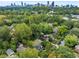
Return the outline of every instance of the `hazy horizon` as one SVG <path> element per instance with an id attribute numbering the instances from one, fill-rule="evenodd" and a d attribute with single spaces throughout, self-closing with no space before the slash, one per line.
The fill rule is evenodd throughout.
<path id="1" fill-rule="evenodd" d="M 58 6 L 65 5 L 69 5 L 67 4 L 71 5 L 71 4 L 79 7 L 79 1 L 54 1 L 55 3 L 55 5 L 60 5 Z M 21 1 L 0 1 L 0 6 L 7 6 L 12 4 L 10 3 L 15 3 L 17 5 L 21 5 Z M 47 1 L 22 1 L 23 3 L 30 4 L 34 4 L 38 3 L 38 2 L 43 4 L 47 4 Z M 53 1 L 50 1 L 50 5 L 51 3 Z"/>

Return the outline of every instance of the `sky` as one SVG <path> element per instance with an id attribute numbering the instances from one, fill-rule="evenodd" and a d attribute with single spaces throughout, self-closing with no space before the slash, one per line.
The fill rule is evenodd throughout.
<path id="1" fill-rule="evenodd" d="M 47 4 L 47 1 L 45 0 L 37 1 L 39 0 L 34 1 L 36 0 L 29 1 L 31 0 L 28 1 L 24 0 L 17 0 L 19 1 L 13 0 L 8 0 L 10 1 L 6 0 L 7 1 L 1 0 L 3 1 L 0 0 L 0 6 L 4 6 L 11 5 L 11 3 L 16 3 L 16 5 L 21 5 L 21 1 L 22 1 L 27 4 L 34 4 L 38 3 L 38 2 L 43 4 Z M 57 1 L 55 0 L 55 5 L 60 5 L 58 6 L 64 5 L 68 5 L 66 4 L 72 5 L 70 4 L 77 6 L 79 6 L 79 1 L 63 1 L 65 0 Z M 51 0 L 50 3 L 51 5 Z"/>

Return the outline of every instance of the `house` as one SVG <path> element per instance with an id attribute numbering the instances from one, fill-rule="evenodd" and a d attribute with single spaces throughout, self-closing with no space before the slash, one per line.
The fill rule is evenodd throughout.
<path id="1" fill-rule="evenodd" d="M 19 47 L 15 50 L 18 52 L 22 51 L 26 49 L 25 47 Z"/>
<path id="2" fill-rule="evenodd" d="M 38 50 L 43 50 L 43 46 L 41 44 L 42 41 L 40 39 L 36 39 L 33 43 L 33 47 L 37 49 Z"/>
<path id="3" fill-rule="evenodd" d="M 49 41 L 52 42 L 56 39 L 54 37 L 51 33 L 49 36 Z"/>
<path id="4" fill-rule="evenodd" d="M 49 26 L 53 27 L 53 23 L 49 23 Z"/>
<path id="5" fill-rule="evenodd" d="M 11 49 L 7 49 L 6 53 L 9 57 L 10 56 L 14 54 L 14 51 Z"/>
<path id="6" fill-rule="evenodd" d="M 70 19 L 73 21 L 78 21 L 79 19 Z"/>
<path id="7" fill-rule="evenodd" d="M 24 44 L 20 43 L 19 44 L 16 50 L 18 52 L 22 51 L 26 49 L 23 45 Z"/>
<path id="8" fill-rule="evenodd" d="M 49 35 L 43 35 L 43 39 L 47 41 L 49 41 Z"/>
<path id="9" fill-rule="evenodd" d="M 79 45 L 76 45 L 75 48 L 75 50 L 78 54 L 79 52 Z"/>
<path id="10" fill-rule="evenodd" d="M 53 16 L 56 12 L 52 11 L 50 11 L 46 14 L 49 16 Z"/>
<path id="11" fill-rule="evenodd" d="M 53 30 L 53 31 L 56 35 L 58 32 L 58 28 L 56 26 Z"/>
<path id="12" fill-rule="evenodd" d="M 69 20 L 69 18 L 67 17 L 63 17 L 64 20 Z"/>
<path id="13" fill-rule="evenodd" d="M 8 29 L 12 30 L 14 26 L 12 25 L 8 27 L 10 28 Z"/>
<path id="14" fill-rule="evenodd" d="M 65 45 L 65 41 L 63 41 L 65 40 L 61 41 L 60 45 L 63 46 Z"/>
<path id="15" fill-rule="evenodd" d="M 55 44 L 52 43 L 52 48 L 59 48 L 59 45 Z"/>
<path id="16" fill-rule="evenodd" d="M 2 20 L 5 22 L 3 23 L 8 23 L 10 21 L 7 19 Z"/>
<path id="17" fill-rule="evenodd" d="M 42 49 L 43 51 L 43 47 L 40 43 L 40 45 L 37 45 L 33 47 L 36 48 L 36 49 L 41 51 Z"/>
<path id="18" fill-rule="evenodd" d="M 40 39 L 36 39 L 33 43 L 33 46 L 37 46 L 41 44 L 42 41 Z"/>
<path id="19" fill-rule="evenodd" d="M 72 15 L 74 14 L 70 15 L 74 18 L 75 18 L 79 19 L 79 15 Z"/>

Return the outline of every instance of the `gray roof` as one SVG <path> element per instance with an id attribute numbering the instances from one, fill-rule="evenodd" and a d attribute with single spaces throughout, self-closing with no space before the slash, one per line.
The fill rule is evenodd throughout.
<path id="1" fill-rule="evenodd" d="M 26 49 L 25 47 L 19 47 L 16 49 L 18 53 L 19 52 L 22 51 Z"/>
<path id="2" fill-rule="evenodd" d="M 36 39 L 33 43 L 33 46 L 39 46 L 40 45 L 42 41 L 40 39 Z"/>
<path id="3" fill-rule="evenodd" d="M 43 50 L 43 46 L 42 45 L 38 45 L 34 47 L 39 50 Z"/>
<path id="4" fill-rule="evenodd" d="M 65 45 L 65 42 L 63 41 L 61 41 L 60 45 L 63 46 Z"/>
<path id="5" fill-rule="evenodd" d="M 9 56 L 15 53 L 14 52 L 12 49 L 11 49 L 7 49 L 6 54 Z"/>
<path id="6" fill-rule="evenodd" d="M 53 30 L 54 33 L 57 33 L 58 32 L 58 28 L 56 26 Z"/>

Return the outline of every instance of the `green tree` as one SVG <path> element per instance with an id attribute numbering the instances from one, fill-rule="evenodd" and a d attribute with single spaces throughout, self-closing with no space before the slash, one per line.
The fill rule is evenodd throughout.
<path id="1" fill-rule="evenodd" d="M 72 28 L 70 31 L 71 34 L 74 34 L 79 37 L 79 28 Z"/>
<path id="2" fill-rule="evenodd" d="M 58 55 L 54 52 L 52 52 L 48 54 L 48 58 L 56 58 L 57 56 Z"/>
<path id="3" fill-rule="evenodd" d="M 64 25 L 60 26 L 58 26 L 58 31 L 59 35 L 65 35 L 68 31 L 68 27 Z"/>
<path id="4" fill-rule="evenodd" d="M 43 50 L 39 52 L 39 56 L 42 58 L 47 58 L 48 56 L 48 52 L 45 50 Z"/>
<path id="5" fill-rule="evenodd" d="M 3 15 L 0 15 L 0 25 L 4 25 L 3 19 L 5 19 L 7 17 Z"/>
<path id="6" fill-rule="evenodd" d="M 33 41 L 31 40 L 24 40 L 23 38 L 22 43 L 26 46 L 33 47 Z"/>
<path id="7" fill-rule="evenodd" d="M 5 54 L 5 52 L 9 47 L 9 42 L 7 41 L 0 40 L 0 55 L 3 54 Z"/>
<path id="8" fill-rule="evenodd" d="M 56 54 L 57 58 L 74 58 L 75 56 L 75 52 L 71 49 L 65 46 L 60 46 L 58 49 L 57 48 L 55 54 L 56 52 L 57 56 Z"/>
<path id="9" fill-rule="evenodd" d="M 74 27 L 75 27 L 79 28 L 79 21 L 75 22 L 74 23 Z"/>
<path id="10" fill-rule="evenodd" d="M 14 28 L 14 30 L 13 28 L 11 32 L 13 33 L 14 38 L 19 39 L 17 40 L 28 39 L 32 34 L 32 32 L 30 27 L 24 23 L 20 23 L 22 24 L 16 24 Z"/>
<path id="11" fill-rule="evenodd" d="M 54 32 L 53 31 L 52 25 L 51 27 L 48 23 L 40 23 L 38 26 L 39 31 L 44 33 L 47 34 Z"/>
<path id="12" fill-rule="evenodd" d="M 64 41 L 65 39 L 65 45 L 71 47 L 75 46 L 78 42 L 78 37 L 76 35 L 72 35 L 68 34 L 69 35 L 65 36 Z"/>
<path id="13" fill-rule="evenodd" d="M 7 41 L 3 41 L 2 44 L 2 48 L 6 50 L 9 48 L 9 42 Z"/>
<path id="14" fill-rule="evenodd" d="M 46 22 L 48 18 L 48 16 L 44 14 L 34 14 L 27 17 L 29 20 L 30 25 L 31 24 L 35 23 L 38 24 L 42 22 Z"/>
<path id="15" fill-rule="evenodd" d="M 38 24 L 31 24 L 32 31 L 33 33 L 33 37 L 40 37 L 41 33 L 48 34 L 53 32 L 53 27 L 48 24 L 50 23 L 42 23 Z"/>
<path id="16" fill-rule="evenodd" d="M 40 34 L 40 31 L 38 27 L 38 24 L 31 24 L 32 34 L 33 38 L 38 38 Z"/>
<path id="17" fill-rule="evenodd" d="M 47 41 L 44 41 L 41 43 L 45 50 L 46 49 L 48 52 L 50 50 L 52 46 L 53 46 L 51 42 Z"/>
<path id="18" fill-rule="evenodd" d="M 12 50 L 16 51 L 17 45 L 17 41 L 15 40 L 11 40 L 9 45 L 11 46 L 9 46 Z"/>
<path id="19" fill-rule="evenodd" d="M 48 54 L 48 58 L 72 58 L 76 57 L 75 54 L 75 52 L 71 49 L 66 46 L 59 46 L 59 47 L 52 51 Z"/>
<path id="20" fill-rule="evenodd" d="M 70 20 L 66 20 L 66 21 L 62 23 L 67 26 L 69 30 L 73 28 L 74 24 L 74 20 L 73 22 L 70 18 Z"/>
<path id="21" fill-rule="evenodd" d="M 5 40 L 9 40 L 10 38 L 10 32 L 8 26 L 4 25 L 5 26 L 1 27 L 0 32 L 0 38 L 4 39 Z"/>
<path id="22" fill-rule="evenodd" d="M 35 6 L 31 9 L 35 11 L 36 11 L 40 14 L 41 12 L 43 14 L 48 12 L 49 11 L 50 11 L 49 7 L 45 6 Z"/>

